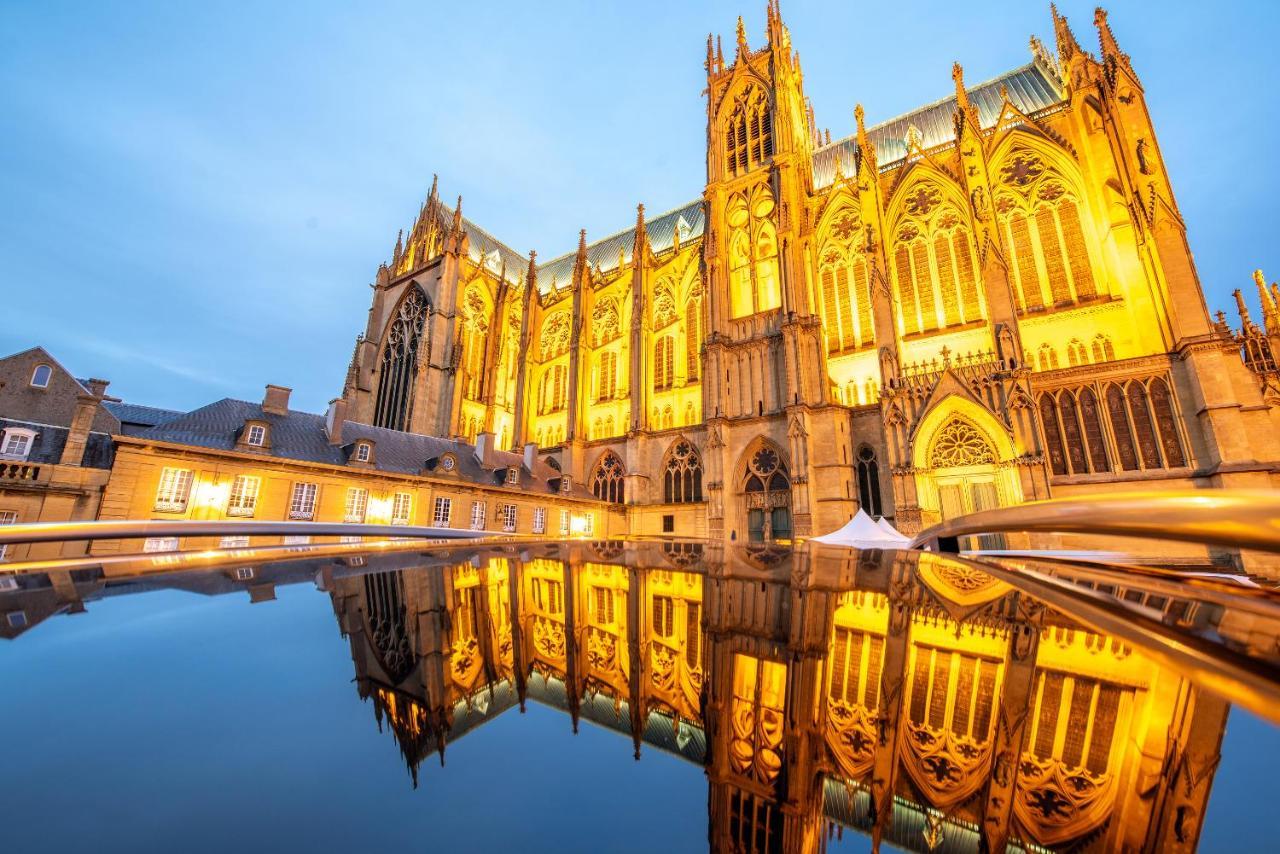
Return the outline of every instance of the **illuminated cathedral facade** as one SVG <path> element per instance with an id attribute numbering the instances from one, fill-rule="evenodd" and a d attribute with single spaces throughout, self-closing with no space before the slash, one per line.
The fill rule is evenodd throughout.
<path id="1" fill-rule="evenodd" d="M 1065 19 L 1053 12 L 1056 53 L 1032 37 L 1030 62 L 989 82 L 968 86 L 956 63 L 953 96 L 871 127 L 858 106 L 856 135 L 834 142 L 819 130 L 804 92 L 800 60 L 775 0 L 769 0 L 764 46 L 753 47 L 740 20 L 732 47 L 707 38 L 706 184 L 698 200 L 655 217 L 638 208 L 634 226 L 549 260 L 517 253 L 441 201 L 435 183 L 415 222 L 377 274 L 367 328 L 359 337 L 339 402 L 349 419 L 375 426 L 471 441 L 490 433 L 504 450 L 533 444 L 574 483 L 613 505 L 632 531 L 749 539 L 812 535 L 836 529 L 861 507 L 909 532 L 971 510 L 1122 488 L 1273 487 L 1277 474 L 1277 380 L 1269 333 L 1280 343 L 1279 293 L 1259 285 L 1268 324 L 1237 334 L 1208 311 L 1138 74 L 1099 9 L 1097 54 L 1084 50 Z"/>

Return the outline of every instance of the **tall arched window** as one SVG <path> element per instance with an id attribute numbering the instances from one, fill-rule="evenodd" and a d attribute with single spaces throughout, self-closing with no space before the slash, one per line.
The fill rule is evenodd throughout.
<path id="1" fill-rule="evenodd" d="M 674 337 L 670 335 L 663 335 L 656 340 L 654 348 L 654 367 L 653 371 L 655 391 L 670 389 L 674 384 Z"/>
<path id="2" fill-rule="evenodd" d="M 469 399 L 478 400 L 482 397 L 486 377 L 485 360 L 489 329 L 488 306 L 476 285 L 467 289 L 464 297 L 460 328 L 462 343 L 462 377 L 464 396 Z"/>
<path id="3" fill-rule="evenodd" d="M 1092 471 L 1097 472 L 1110 472 L 1111 468 L 1101 422 L 1100 408 L 1093 390 L 1084 387 L 1079 394 L 1080 413 Z"/>
<path id="4" fill-rule="evenodd" d="M 1040 396 L 1039 408 L 1052 473 L 1056 475 L 1096 473 L 1111 471 L 1096 397 L 1091 389 L 1084 388 L 1075 393 L 1065 389 L 1056 393 L 1046 392 Z"/>
<path id="5" fill-rule="evenodd" d="M 379 386 L 374 418 L 375 426 L 403 431 L 409 429 L 413 400 L 413 391 L 418 372 L 419 350 L 429 351 L 429 337 L 423 338 L 430 307 L 424 294 L 415 286 L 411 285 L 405 298 L 401 301 L 389 326 L 379 369 Z"/>
<path id="6" fill-rule="evenodd" d="M 763 91 L 756 87 L 750 87 L 740 94 L 724 130 L 726 174 L 731 175 L 742 174 L 764 162 L 773 155 L 774 147 L 771 111 L 768 100 Z"/>
<path id="7" fill-rule="evenodd" d="M 594 469 L 590 480 L 592 493 L 599 499 L 611 503 L 624 503 L 624 480 L 625 472 L 622 462 L 612 451 L 604 453 Z"/>
<path id="8" fill-rule="evenodd" d="M 981 319 L 983 315 L 977 286 L 975 257 L 971 239 L 955 206 L 945 201 L 941 188 L 932 182 L 924 181 L 906 191 L 902 209 L 906 220 L 897 227 L 894 261 L 904 335 L 962 325 Z"/>
<path id="9" fill-rule="evenodd" d="M 539 398 L 539 414 L 544 414 L 560 411 L 567 407 L 567 368 L 562 363 L 550 367 L 544 372 L 542 377 Z"/>
<path id="10" fill-rule="evenodd" d="M 1053 370 L 1058 368 L 1058 359 L 1056 351 L 1050 344 L 1046 343 L 1041 345 L 1039 352 L 1038 366 L 1040 371 L 1044 371 Z"/>
<path id="11" fill-rule="evenodd" d="M 875 344 L 871 315 L 871 300 L 868 267 L 859 245 L 862 231 L 859 214 L 850 206 L 844 205 L 833 214 L 824 235 L 826 242 L 819 256 L 819 279 L 822 292 L 821 307 L 829 353 L 837 354 Z"/>
<path id="12" fill-rule="evenodd" d="M 1164 380 L 1156 378 L 1150 381 L 1150 399 L 1156 424 L 1160 435 L 1161 445 L 1164 452 L 1165 462 L 1168 467 L 1183 467 L 1186 463 L 1177 428 L 1170 391 Z"/>
<path id="13" fill-rule="evenodd" d="M 1096 297 L 1097 290 L 1083 229 L 1079 203 L 1067 188 L 1067 182 L 1036 153 L 1028 150 L 1017 150 L 999 168 L 1001 186 L 995 206 L 1001 217 L 1001 229 L 1012 264 L 1018 307 L 1022 311 L 1038 310 L 1046 306 L 1061 306 Z"/>
<path id="14" fill-rule="evenodd" d="M 1113 345 L 1109 337 L 1099 332 L 1095 337 L 1092 343 L 1093 362 L 1115 361 L 1115 353 Z"/>
<path id="15" fill-rule="evenodd" d="M 750 540 L 755 541 L 790 537 L 792 532 L 790 508 L 791 503 L 789 474 L 786 465 L 774 449 L 766 446 L 756 451 L 749 457 L 743 485 L 747 508 L 748 535 Z"/>
<path id="16" fill-rule="evenodd" d="M 668 454 L 664 469 L 664 503 L 685 503 L 702 501 L 702 468 L 700 458 L 692 444 L 683 438 L 674 442 Z"/>
<path id="17" fill-rule="evenodd" d="M 1068 344 L 1068 352 L 1069 364 L 1072 366 L 1084 365 L 1089 363 L 1088 354 L 1082 342 L 1078 339 L 1072 339 Z"/>
<path id="18" fill-rule="evenodd" d="M 685 309 L 685 339 L 686 361 L 686 377 L 689 382 L 696 382 L 700 376 L 700 354 L 702 338 L 702 302 L 700 288 L 687 301 Z"/>
<path id="19" fill-rule="evenodd" d="M 1109 418 L 1120 464 L 1123 470 L 1138 470 L 1140 466 L 1135 446 L 1133 432 L 1130 422 L 1123 389 L 1117 383 L 1110 383 L 1106 392 L 1106 399 Z"/>
<path id="20" fill-rule="evenodd" d="M 775 206 L 774 196 L 766 184 L 761 184 L 751 189 L 749 195 L 734 194 L 727 207 L 727 220 L 731 230 L 729 238 L 730 306 L 732 317 L 737 318 L 775 309 L 781 305 L 777 236 L 775 226 L 770 218 Z"/>
<path id="21" fill-rule="evenodd" d="M 868 445 L 862 445 L 857 452 L 856 472 L 860 505 L 861 509 L 873 516 L 883 516 L 881 501 L 881 497 L 878 473 L 878 464 L 874 449 Z"/>
<path id="22" fill-rule="evenodd" d="M 606 351 L 599 356 L 599 371 L 597 391 L 597 401 L 609 400 L 615 397 L 617 392 L 617 353 L 613 351 Z"/>
<path id="23" fill-rule="evenodd" d="M 362 610 L 369 626 L 366 634 L 390 683 L 395 686 L 406 679 L 417 663 L 408 629 L 401 572 L 376 572 L 364 575 L 365 606 Z"/>

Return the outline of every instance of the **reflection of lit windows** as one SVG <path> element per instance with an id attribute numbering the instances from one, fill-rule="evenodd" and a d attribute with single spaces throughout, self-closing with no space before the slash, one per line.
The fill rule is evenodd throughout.
<path id="1" fill-rule="evenodd" d="M 482 501 L 473 501 L 471 508 L 471 530 L 483 530 L 486 522 L 486 503 Z"/>
<path id="2" fill-rule="evenodd" d="M 0 525 L 9 525 L 17 523 L 17 515 L 16 511 L 4 510 L 0 510 Z M 0 559 L 3 559 L 7 550 L 7 544 L 0 544 Z"/>
<path id="3" fill-rule="evenodd" d="M 515 532 L 517 524 L 517 505 L 511 504 L 502 505 L 501 512 L 503 523 L 503 531 L 509 533 Z"/>
<path id="4" fill-rule="evenodd" d="M 410 523 L 412 519 L 412 494 L 404 492 L 398 492 L 394 494 L 391 521 L 393 525 L 405 525 Z"/>
<path id="5" fill-rule="evenodd" d="M 254 424 L 249 427 L 246 440 L 247 444 L 255 446 L 264 446 L 266 431 L 263 425 Z"/>
<path id="6" fill-rule="evenodd" d="M 550 614 L 560 614 L 563 610 L 563 586 L 561 582 L 547 579 L 535 579 L 533 588 L 535 604 L 537 608 Z"/>
<path id="7" fill-rule="evenodd" d="M 653 630 L 659 637 L 668 638 L 674 633 L 674 604 L 671 597 L 658 596 L 653 599 Z"/>
<path id="8" fill-rule="evenodd" d="M 252 580 L 254 576 L 254 569 L 251 567 L 240 567 L 235 569 L 235 576 L 237 580 L 243 581 Z"/>
<path id="9" fill-rule="evenodd" d="M 1095 680 L 1046 671 L 1039 674 L 1039 699 L 1033 732 L 1028 733 L 1030 752 L 1042 760 L 1057 758 L 1069 769 L 1084 768 L 1094 774 L 1103 774 L 1108 770 L 1113 739 L 1120 716 L 1128 707 L 1128 692 L 1120 687 Z"/>
<path id="10" fill-rule="evenodd" d="M 179 548 L 179 541 L 177 537 L 154 537 L 145 539 L 142 550 L 146 553 L 153 553 L 177 551 Z"/>
<path id="11" fill-rule="evenodd" d="M 311 537 L 308 535 L 287 535 L 283 537 L 282 545 L 289 546 L 309 545 L 311 541 Z"/>
<path id="12" fill-rule="evenodd" d="M 294 484 L 290 504 L 289 518 L 296 520 L 311 520 L 314 516 L 318 488 L 315 483 L 299 482 Z"/>
<path id="13" fill-rule="evenodd" d="M 731 707 L 732 733 L 729 751 L 731 771 L 767 783 L 776 778 L 782 766 L 782 719 L 785 701 L 786 666 L 778 662 L 757 659 L 743 654 L 735 654 L 734 659 Z M 743 722 L 752 722 L 744 727 Z"/>
<path id="14" fill-rule="evenodd" d="M 231 516 L 252 516 L 255 510 L 261 479 L 255 476 L 237 475 L 233 481 L 227 508 L 227 514 Z"/>
<path id="15" fill-rule="evenodd" d="M 192 479 L 192 471 L 188 469 L 182 469 L 166 467 L 162 472 L 157 492 L 154 510 L 164 512 L 184 512 L 188 500 Z"/>
<path id="16" fill-rule="evenodd" d="M 614 624 L 614 600 L 613 591 L 606 587 L 592 587 L 594 612 L 596 622 L 602 624 Z"/>
<path id="17" fill-rule="evenodd" d="M 244 548 L 249 546 L 249 536 L 238 535 L 236 536 L 223 536 L 220 540 L 219 544 L 221 548 Z"/>
<path id="18" fill-rule="evenodd" d="M 538 534 L 544 534 L 546 530 L 546 508 L 542 507 L 535 507 L 533 517 L 533 533 Z"/>
<path id="19" fill-rule="evenodd" d="M 567 536 L 570 531 L 570 515 L 568 510 L 562 510 L 560 512 L 560 534 L 563 536 Z"/>
<path id="20" fill-rule="evenodd" d="M 449 527 L 451 515 L 451 499 L 443 497 L 436 497 L 434 502 L 433 513 L 433 524 L 438 527 Z"/>
<path id="21" fill-rule="evenodd" d="M 9 628 L 23 628 L 27 626 L 28 622 L 26 615 L 24 611 L 14 611 L 5 615 Z"/>
<path id="22" fill-rule="evenodd" d="M 830 672 L 828 682 L 828 693 L 831 700 L 851 705 L 861 705 L 870 710 L 877 709 L 879 702 L 880 674 L 883 662 L 884 641 L 882 637 L 843 628 L 836 628 L 829 657 Z"/>
<path id="23" fill-rule="evenodd" d="M 362 523 L 365 519 L 368 497 L 368 491 L 363 488 L 352 487 L 347 489 L 344 517 L 344 521 L 348 523 Z"/>

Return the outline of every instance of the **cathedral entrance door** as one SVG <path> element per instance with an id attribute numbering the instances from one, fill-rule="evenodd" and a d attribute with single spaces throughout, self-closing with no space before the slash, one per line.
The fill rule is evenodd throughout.
<path id="1" fill-rule="evenodd" d="M 996 473 L 993 466 L 978 466 L 970 469 L 948 473 L 939 472 L 936 476 L 939 499 L 939 507 L 942 519 L 946 520 L 978 511 L 997 508 L 1001 505 L 996 480 Z M 1005 547 L 1003 535 L 984 535 L 977 538 L 977 548 L 988 549 Z"/>
<path id="2" fill-rule="evenodd" d="M 792 536 L 791 503 L 791 485 L 786 466 L 775 451 L 766 447 L 756 452 L 749 460 L 743 487 L 747 513 L 748 536 L 750 541 L 757 542 L 781 538 L 786 540 Z"/>

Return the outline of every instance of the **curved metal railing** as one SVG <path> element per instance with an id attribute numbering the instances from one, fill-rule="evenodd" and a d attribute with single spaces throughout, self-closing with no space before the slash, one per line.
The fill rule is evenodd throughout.
<path id="1" fill-rule="evenodd" d="M 284 521 L 176 521 L 107 521 L 36 523 L 0 526 L 0 544 L 205 536 L 285 536 L 290 535 L 383 537 L 425 539 L 463 539 L 513 535 L 490 531 L 421 526 L 378 524 Z"/>
<path id="2" fill-rule="evenodd" d="M 936 525 L 919 534 L 908 547 L 958 553 L 958 538 L 967 536 L 1003 533 L 1068 533 L 1141 537 L 1156 540 L 1187 542 L 1226 548 L 1243 548 L 1280 553 L 1280 492 L 1253 490 L 1213 490 L 1146 491 L 1034 502 L 972 513 Z"/>

